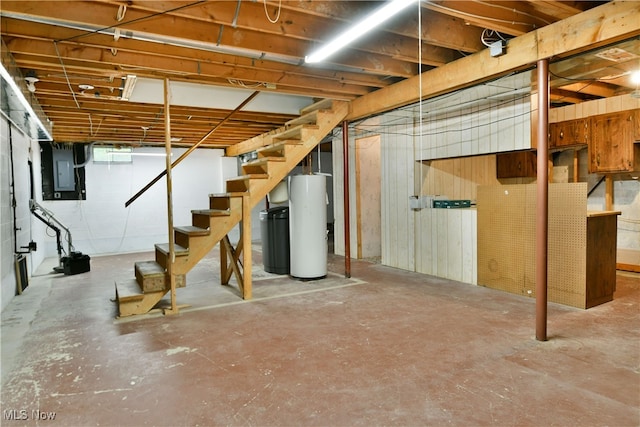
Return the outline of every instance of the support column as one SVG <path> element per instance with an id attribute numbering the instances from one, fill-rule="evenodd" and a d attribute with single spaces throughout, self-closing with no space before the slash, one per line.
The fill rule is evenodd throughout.
<path id="1" fill-rule="evenodd" d="M 547 341 L 547 284 L 548 262 L 548 154 L 548 145 L 547 140 L 548 130 L 549 86 L 548 59 L 538 60 L 537 67 L 538 95 L 537 152 L 537 178 L 536 219 L 536 339 L 540 341 Z"/>
<path id="2" fill-rule="evenodd" d="M 344 175 L 343 179 L 344 199 L 344 228 L 345 250 L 345 278 L 351 278 L 350 247 L 350 214 L 349 197 L 350 199 L 349 190 L 349 167 L 348 144 L 349 140 L 348 133 L 348 121 L 344 120 L 342 124 L 343 148 L 343 165 Z"/>
<path id="3" fill-rule="evenodd" d="M 613 204 L 614 192 L 613 179 L 612 175 L 608 174 L 605 177 L 605 210 L 609 211 L 613 211 Z"/>
<path id="4" fill-rule="evenodd" d="M 168 216 L 169 252 L 167 267 L 167 273 L 170 280 L 170 288 L 171 308 L 164 311 L 167 314 L 176 314 L 178 311 L 176 299 L 176 277 L 173 271 L 173 267 L 175 262 L 175 248 L 173 224 L 172 191 L 171 137 L 170 122 L 170 100 L 169 79 L 165 77 L 164 84 L 164 111 L 166 163 L 167 210 Z"/>
<path id="5" fill-rule="evenodd" d="M 250 198 L 247 192 L 242 198 L 242 219 L 241 226 L 242 230 L 241 241 L 238 246 L 242 245 L 242 287 L 243 299 L 248 300 L 252 298 L 252 262 L 251 229 L 251 213 Z"/>

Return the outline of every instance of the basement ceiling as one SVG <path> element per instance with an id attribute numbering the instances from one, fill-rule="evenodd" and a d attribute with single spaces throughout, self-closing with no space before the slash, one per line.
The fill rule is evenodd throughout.
<path id="1" fill-rule="evenodd" d="M 423 1 L 407 10 L 322 64 L 305 65 L 304 57 L 383 3 L 378 1 L 247 1 L 47 1 L 3 0 L 0 4 L 1 36 L 23 75 L 37 77 L 34 95 L 53 124 L 53 139 L 59 143 L 99 142 L 157 146 L 164 143 L 163 79 L 172 81 L 171 129 L 177 145 L 191 145 L 199 140 L 256 89 L 262 93 L 250 105 L 238 112 L 205 143 L 209 147 L 227 147 L 280 126 L 295 115 L 296 108 L 322 98 L 351 100 L 479 51 L 492 42 L 513 38 L 605 3 L 601 1 Z M 627 71 L 638 64 L 638 40 L 634 39 L 617 46 L 631 57 L 615 50 L 606 55 L 585 54 L 552 65 L 552 102 L 560 105 L 633 92 Z M 197 95 L 196 102 L 177 102 L 183 92 Z M 136 80 L 132 93 L 122 97 L 127 80 Z"/>

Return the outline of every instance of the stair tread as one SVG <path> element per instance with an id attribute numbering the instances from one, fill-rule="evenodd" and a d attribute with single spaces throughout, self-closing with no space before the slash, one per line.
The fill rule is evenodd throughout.
<path id="1" fill-rule="evenodd" d="M 241 181 L 250 179 L 250 176 L 248 175 L 240 175 L 240 176 L 229 178 L 228 177 L 227 182 L 232 181 Z"/>
<path id="2" fill-rule="evenodd" d="M 271 162 L 285 162 L 287 159 L 284 152 L 280 152 L 275 150 L 273 151 L 267 151 L 258 153 L 258 159 L 263 160 L 265 160 Z"/>
<path id="3" fill-rule="evenodd" d="M 301 109 L 300 111 L 300 115 L 304 115 L 316 110 L 331 108 L 333 104 L 333 100 L 329 98 L 325 98 L 308 106 Z"/>
<path id="4" fill-rule="evenodd" d="M 146 277 L 155 276 L 164 276 L 166 273 L 164 268 L 159 264 L 155 261 L 139 261 L 135 263 L 135 267 L 142 275 Z"/>
<path id="5" fill-rule="evenodd" d="M 144 298 L 144 295 L 138 283 L 134 278 L 129 280 L 116 282 L 115 284 L 116 288 L 117 300 L 120 302 L 136 301 Z"/>
<path id="6" fill-rule="evenodd" d="M 228 210 L 212 209 L 201 209 L 199 210 L 192 210 L 191 213 L 193 214 L 197 214 L 211 216 L 229 216 L 231 212 L 227 209 Z"/>
<path id="7" fill-rule="evenodd" d="M 226 192 L 224 193 L 215 193 L 209 194 L 209 197 L 217 197 L 221 198 L 232 197 L 241 197 L 245 194 L 244 193 L 234 192 Z"/>
<path id="8" fill-rule="evenodd" d="M 262 166 L 267 164 L 267 162 L 265 158 L 258 158 L 245 162 L 244 161 L 241 165 L 242 167 L 249 166 Z"/>
<path id="9" fill-rule="evenodd" d="M 299 140 L 301 135 L 302 130 L 313 130 L 318 129 L 318 126 L 314 125 L 305 124 L 302 124 L 286 129 L 272 136 L 272 140 L 281 140 L 294 139 Z"/>
<path id="10" fill-rule="evenodd" d="M 319 110 L 314 110 L 310 112 L 295 118 L 285 123 L 285 126 L 293 126 L 301 124 L 311 124 L 309 123 L 315 124 L 317 120 L 317 115 Z"/>
<path id="11" fill-rule="evenodd" d="M 183 247 L 179 245 L 174 245 L 174 251 L 176 256 L 184 256 L 188 255 L 189 251 L 188 249 Z M 160 244 L 156 244 L 155 247 L 160 251 L 166 254 L 169 254 L 170 250 L 169 245 L 169 243 L 162 243 Z"/>
<path id="12" fill-rule="evenodd" d="M 193 236 L 205 236 L 210 234 L 210 230 L 208 229 L 198 227 L 190 225 L 186 225 L 188 226 L 184 226 L 174 227 L 174 230 L 179 232 Z M 229 212 L 227 211 L 223 211 L 224 213 Z"/>
<path id="13" fill-rule="evenodd" d="M 285 142 L 281 141 L 278 141 L 278 142 L 268 145 L 262 147 L 256 150 L 257 153 L 263 153 L 277 151 L 281 150 L 286 146 Z"/>

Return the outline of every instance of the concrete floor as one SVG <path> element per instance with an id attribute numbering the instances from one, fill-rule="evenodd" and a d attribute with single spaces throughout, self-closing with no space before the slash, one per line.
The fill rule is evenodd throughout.
<path id="1" fill-rule="evenodd" d="M 51 275 L 43 265 L 23 295 L 16 298 L 2 314 L 2 425 L 127 426 L 229 425 L 290 426 L 454 425 L 543 426 L 640 426 L 640 275 L 620 273 L 614 301 L 585 311 L 553 304 L 549 304 L 549 342 L 534 341 L 534 300 L 505 293 L 357 261 L 352 262 L 352 279 L 345 279 L 343 258 L 330 255 L 328 278 L 318 281 L 302 282 L 256 270 L 254 274 L 254 301 L 239 301 L 235 288 L 219 286 L 216 250 L 188 275 L 188 288 L 178 290 L 179 303 L 191 305 L 178 315 L 165 317 L 158 313 L 116 320 L 113 280 L 133 277 L 133 261 L 153 259 L 149 253 L 92 258 L 91 272 L 73 276 Z M 55 422 L 44 420 L 55 415 Z"/>

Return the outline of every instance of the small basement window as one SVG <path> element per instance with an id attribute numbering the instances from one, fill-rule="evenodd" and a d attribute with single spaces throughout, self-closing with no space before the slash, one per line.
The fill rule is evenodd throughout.
<path id="1" fill-rule="evenodd" d="M 112 146 L 93 146 L 93 163 L 132 163 L 132 147 L 124 147 L 120 148 Z"/>

